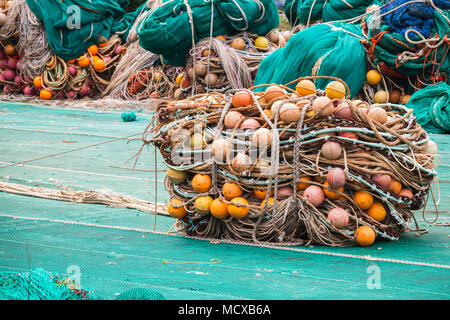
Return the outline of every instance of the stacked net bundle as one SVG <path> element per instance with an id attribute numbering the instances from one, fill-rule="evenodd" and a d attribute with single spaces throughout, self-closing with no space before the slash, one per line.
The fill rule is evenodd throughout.
<path id="1" fill-rule="evenodd" d="M 0 272 L 0 300 L 94 300 L 106 300 L 105 298 L 90 291 L 79 288 L 79 284 L 67 275 L 47 271 L 41 268 L 37 268 L 24 273 L 6 272 Z M 115 300 L 165 300 L 165 296 L 153 288 L 133 287 L 115 296 Z"/>
<path id="2" fill-rule="evenodd" d="M 66 98 L 72 99 L 84 97 L 91 97 L 98 93 L 106 89 L 110 82 L 112 76 L 122 56 L 126 51 L 127 46 L 122 44 L 121 39 L 114 34 L 104 45 L 100 46 L 93 45 L 79 58 L 66 61 L 54 54 L 47 63 L 42 74 L 32 80 L 33 86 L 30 87 L 31 95 L 34 94 L 32 90 L 38 89 L 41 98 L 47 100 L 53 98 L 61 99 Z"/>
<path id="3" fill-rule="evenodd" d="M 246 88 L 251 88 L 260 63 L 263 59 L 279 48 L 285 45 L 285 39 L 278 30 L 272 30 L 269 34 L 262 36 L 254 34 L 244 33 L 232 36 L 222 36 L 215 38 L 206 38 L 197 43 L 190 51 L 185 68 L 186 85 L 181 88 L 185 96 L 213 91 L 224 92 L 229 89 Z"/>
<path id="4" fill-rule="evenodd" d="M 405 107 L 412 108 L 419 124 L 430 133 L 445 134 L 450 133 L 450 85 L 443 82 L 436 85 L 431 85 L 414 93 L 408 101 Z"/>
<path id="5" fill-rule="evenodd" d="M 335 79 L 324 91 L 301 85 L 296 92 L 284 86 L 272 85 L 263 93 L 250 90 L 230 90 L 223 94 L 216 92 L 200 95 L 181 101 L 166 101 L 159 104 L 154 125 L 144 133 L 143 139 L 159 148 L 168 169 L 165 185 L 171 197 L 168 207 L 169 214 L 177 218 L 177 230 L 187 236 L 289 245 L 308 245 L 313 243 L 331 246 L 371 245 L 377 238 L 396 240 L 407 230 L 414 217 L 412 210 L 423 208 L 430 192 L 431 183 L 436 175 L 432 142 L 417 122 L 411 110 L 401 105 L 387 103 L 371 105 L 366 102 L 348 99 L 348 87 L 339 79 Z"/>
<path id="6" fill-rule="evenodd" d="M 44 25 L 49 45 L 56 55 L 65 60 L 77 58 L 81 55 L 93 44 L 101 45 L 114 34 L 121 34 L 126 37 L 133 22 L 137 12 L 127 13 L 123 8 L 128 5 L 128 0 L 109 1 L 101 0 L 79 0 L 75 1 L 69 0 L 64 1 L 54 0 L 27 0 L 26 2 L 31 10 Z"/>
<path id="7" fill-rule="evenodd" d="M 246 31 L 257 34 L 266 34 L 279 25 L 278 9 L 272 0 L 248 0 L 209 2 L 197 0 L 189 1 L 177 0 L 163 2 L 156 10 L 152 10 L 146 18 L 137 26 L 137 32 L 140 44 L 144 49 L 163 56 L 164 62 L 176 66 L 183 66 L 190 48 L 203 38 L 227 34 L 234 34 Z"/>
<path id="8" fill-rule="evenodd" d="M 43 99 L 60 98 L 74 98 L 91 96 L 104 90 L 108 85 L 115 69 L 126 49 L 126 45 L 122 45 L 122 41 L 119 35 L 113 34 L 108 39 L 104 38 L 99 45 L 94 45 L 91 38 L 87 39 L 76 49 L 85 48 L 81 56 L 77 53 L 76 59 L 65 60 L 51 49 L 52 42 L 47 39 L 49 28 L 34 13 L 26 0 L 17 0 L 9 3 L 5 9 L 6 23 L 0 26 L 0 40 L 4 48 L 0 51 L 0 84 L 3 88 L 3 92 L 8 95 L 22 93 L 30 97 L 38 95 Z M 59 11 L 55 10 L 54 19 Z M 36 2 L 34 6 L 43 5 Z M 67 39 L 63 38 L 63 42 L 68 40 L 71 36 Z M 3 1 L 0 6 L 5 6 Z"/>
<path id="9" fill-rule="evenodd" d="M 304 76 L 311 76 L 320 75 L 337 77 L 347 82 L 352 98 L 360 91 L 364 83 L 367 71 L 366 52 L 361 42 L 363 38 L 360 26 L 344 23 L 336 23 L 332 24 L 320 24 L 312 26 L 297 33 L 290 37 L 285 47 L 277 50 L 263 60 L 259 66 L 258 72 L 255 81 L 255 85 L 270 83 L 284 84 Z M 330 79 L 324 78 L 317 81 L 318 88 L 324 89 Z M 264 90 L 265 86 L 258 89 Z"/>
<path id="10" fill-rule="evenodd" d="M 0 300 L 97 300 L 102 298 L 88 291 L 79 288 L 75 282 L 67 276 L 49 272 L 41 268 L 37 268 L 24 273 L 4 272 L 0 272 Z"/>
<path id="11" fill-rule="evenodd" d="M 367 40 L 366 45 L 368 58 L 371 64 L 380 70 L 383 74 L 393 78 L 406 79 L 415 91 L 427 85 L 434 84 L 444 81 L 448 81 L 448 74 L 450 70 L 450 60 L 448 53 L 450 46 L 447 39 L 450 31 L 450 20 L 446 12 L 435 6 L 433 2 L 426 2 L 418 1 L 411 3 L 404 0 L 395 0 L 385 5 L 365 18 L 361 24 L 364 36 Z"/>
<path id="12" fill-rule="evenodd" d="M 363 17 L 370 6 L 379 4 L 382 2 L 378 0 L 350 0 L 346 1 L 342 0 L 289 0 L 285 2 L 285 13 L 292 27 L 301 26 L 305 26 L 307 27 L 315 23 L 344 21 L 358 23 Z"/>

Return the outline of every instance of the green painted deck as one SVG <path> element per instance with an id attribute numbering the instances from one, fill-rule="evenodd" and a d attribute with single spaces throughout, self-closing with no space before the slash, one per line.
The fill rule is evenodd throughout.
<path id="1" fill-rule="evenodd" d="M 269 248 L 192 239 L 166 234 L 175 221 L 171 218 L 157 215 L 156 224 L 154 215 L 133 210 L 96 205 L 71 203 L 34 198 L 0 192 L 0 271 L 26 271 L 30 268 L 41 267 L 49 271 L 64 273 L 69 266 L 76 265 L 81 269 L 81 286 L 111 300 L 118 293 L 135 286 L 153 287 L 170 299 L 450 299 L 450 265 L 449 242 L 450 202 L 450 148 L 448 136 L 432 135 L 432 139 L 438 143 L 443 165 L 439 168 L 440 196 L 438 225 L 428 225 L 418 212 L 416 216 L 421 226 L 430 232 L 418 237 L 412 232 L 404 234 L 398 242 L 378 242 L 370 248 L 334 248 L 317 246 L 305 248 Z M 138 114 L 138 121 L 123 123 L 120 118 L 122 111 L 113 112 L 90 109 L 54 108 L 11 103 L 0 103 L 0 167 L 10 164 L 142 132 L 151 118 L 151 114 Z M 164 172 L 159 172 L 155 187 L 155 174 L 151 172 L 126 170 L 117 167 L 131 167 L 132 163 L 124 164 L 140 147 L 140 142 L 123 139 L 114 142 L 20 165 L 0 168 L 0 179 L 6 182 L 57 189 L 66 186 L 79 190 L 91 189 L 110 190 L 154 202 L 156 187 L 158 203 L 168 198 L 162 183 Z M 137 168 L 145 170 L 164 169 L 158 153 L 158 166 L 154 162 L 154 148 L 150 147 L 142 153 Z M 379 269 L 380 289 L 366 285 L 373 277 L 374 267 Z M 426 219 L 432 220 L 434 216 L 431 200 L 426 213 Z"/>

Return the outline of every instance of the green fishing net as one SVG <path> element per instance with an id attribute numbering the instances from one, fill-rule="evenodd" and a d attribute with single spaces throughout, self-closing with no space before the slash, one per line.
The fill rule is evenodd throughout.
<path id="1" fill-rule="evenodd" d="M 278 9 L 272 0 L 262 0 L 258 1 L 248 0 L 213 0 L 209 1 L 197 0 L 175 0 L 166 1 L 138 26 L 138 33 L 140 45 L 145 49 L 153 53 L 162 55 L 165 62 L 172 65 L 181 66 L 185 64 L 186 56 L 193 43 L 197 43 L 200 39 L 212 36 L 235 34 L 239 32 L 246 31 L 257 34 L 266 34 L 279 25 Z M 214 19 L 211 27 L 211 15 Z"/>
<path id="2" fill-rule="evenodd" d="M 122 8 L 128 5 L 128 0 L 66 0 L 62 1 L 58 0 L 26 0 L 28 6 L 40 21 L 44 24 L 48 41 L 50 46 L 54 53 L 63 59 L 68 60 L 81 56 L 91 44 L 101 43 L 104 39 L 108 39 L 110 35 L 116 33 L 126 36 L 129 28 L 134 22 L 137 12 L 128 13 Z"/>
<path id="3" fill-rule="evenodd" d="M 78 284 L 68 276 L 55 273 L 51 273 L 41 268 L 37 268 L 24 273 L 6 272 L 0 272 L 0 300 L 106 300 L 104 297 L 97 295 L 92 292 L 78 288 Z M 152 288 L 133 287 L 119 294 L 114 300 L 165 300 L 165 296 Z"/>
<path id="4" fill-rule="evenodd" d="M 290 38 L 285 47 L 277 50 L 262 61 L 259 67 L 255 81 L 255 85 L 264 84 L 285 84 L 300 77 L 313 75 L 322 76 L 331 76 L 339 78 L 346 82 L 350 89 L 351 96 L 356 95 L 363 86 L 367 72 L 366 53 L 360 41 L 361 33 L 361 28 L 357 25 L 341 23 L 336 23 L 331 25 L 319 24 L 303 30 L 295 34 Z M 331 80 L 327 79 L 316 79 L 315 83 L 317 88 L 324 89 Z M 295 88 L 295 84 L 291 84 L 291 88 Z M 256 90 L 264 90 L 263 87 Z"/>
<path id="5" fill-rule="evenodd" d="M 411 108 L 417 119 L 417 121 L 426 131 L 430 133 L 445 134 L 450 133 L 450 86 L 444 82 L 439 83 L 441 84 L 432 85 L 428 86 L 423 89 L 416 91 L 411 97 L 405 107 Z"/>

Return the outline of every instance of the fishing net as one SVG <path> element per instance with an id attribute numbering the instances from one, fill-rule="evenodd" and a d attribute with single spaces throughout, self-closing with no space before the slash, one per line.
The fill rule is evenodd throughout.
<path id="1" fill-rule="evenodd" d="M 106 300 L 105 298 L 90 291 L 80 289 L 78 284 L 67 275 L 54 273 L 49 272 L 41 268 L 37 268 L 24 273 L 6 272 L 0 272 L 0 300 Z M 165 296 L 152 288 L 134 287 L 123 292 L 116 296 L 115 300 L 165 300 Z"/>
<path id="2" fill-rule="evenodd" d="M 277 50 L 263 60 L 259 67 L 255 81 L 255 85 L 270 83 L 284 84 L 303 76 L 330 76 L 339 78 L 346 82 L 350 89 L 351 97 L 355 96 L 363 86 L 367 72 L 366 51 L 361 43 L 363 39 L 360 26 L 344 23 L 314 25 L 297 33 L 290 37 L 285 47 Z M 330 80 L 326 78 L 317 80 L 315 85 L 323 90 Z M 265 90 L 264 86 L 256 90 Z"/>
<path id="3" fill-rule="evenodd" d="M 77 284 L 67 276 L 48 272 L 40 267 L 24 273 L 4 272 L 0 272 L 0 300 L 97 300 L 102 298 L 91 292 L 77 288 Z"/>
<path id="4" fill-rule="evenodd" d="M 206 2 L 199 0 L 186 1 L 182 0 L 165 1 L 159 8 L 149 14 L 138 27 L 139 42 L 144 49 L 163 56 L 164 62 L 176 66 L 183 66 L 190 48 L 203 38 L 227 34 L 233 34 L 245 31 L 257 34 L 266 34 L 271 30 L 277 27 L 279 23 L 278 9 L 272 0 L 262 0 L 214 1 Z"/>
<path id="5" fill-rule="evenodd" d="M 417 88 L 423 87 L 423 85 L 436 83 L 449 80 L 447 76 L 450 70 L 450 60 L 448 56 L 449 44 L 447 39 L 450 28 L 450 20 L 442 10 L 421 2 L 409 4 L 402 0 L 398 0 L 390 3 L 396 7 L 387 11 L 388 5 L 370 15 L 361 22 L 364 35 L 368 40 L 366 44 L 369 58 L 372 64 L 380 68 L 383 73 L 396 78 L 400 78 L 408 76 L 415 76 L 417 81 L 413 85 Z M 424 7 L 432 10 L 432 24 L 428 18 L 424 19 L 426 14 L 420 19 L 413 19 L 410 24 L 408 19 L 415 10 L 419 14 Z M 429 37 L 421 32 L 432 33 Z M 402 33 L 395 32 L 395 28 Z M 426 11 L 429 16 L 429 11 Z"/>
<path id="6" fill-rule="evenodd" d="M 164 296 L 164 295 L 153 289 L 149 288 L 136 287 L 127 290 L 118 295 L 115 299 L 116 300 L 166 300 Z"/>
<path id="7" fill-rule="evenodd" d="M 284 86 L 281 91 L 272 89 L 262 93 L 244 89 L 198 95 L 181 101 L 166 101 L 158 104 L 156 117 L 143 135 L 144 144 L 151 143 L 158 147 L 169 170 L 164 184 L 171 197 L 168 213 L 177 218 L 177 230 L 187 236 L 289 245 L 308 245 L 313 243 L 332 246 L 349 246 L 357 244 L 364 245 L 358 234 L 362 227 L 371 229 L 374 237 L 395 240 L 409 228 L 409 223 L 414 217 L 412 211 L 424 207 L 431 183 L 436 174 L 433 154 L 428 152 L 429 137 L 417 122 L 411 110 L 402 105 L 388 104 L 370 105 L 365 102 L 334 96 L 327 89 L 327 98 L 321 90 L 303 97 Z M 238 95 L 250 100 L 248 105 L 235 108 Z M 333 171 L 345 172 L 346 179 L 337 184 Z M 341 222 L 335 217 L 336 210 L 342 213 Z"/>
<path id="8" fill-rule="evenodd" d="M 329 22 L 346 21 L 356 23 L 360 21 L 362 17 L 362 15 L 366 13 L 367 8 L 375 4 L 380 4 L 380 0 L 325 0 L 288 0 L 285 4 L 285 13 L 292 27 L 299 25 L 303 25 L 307 27 L 316 22 Z"/>
<path id="9" fill-rule="evenodd" d="M 326 1 L 324 0 L 287 0 L 285 3 L 285 12 L 286 16 L 292 27 L 294 27 L 300 24 L 308 26 L 312 23 L 322 19 L 322 15 L 323 7 Z"/>
<path id="10" fill-rule="evenodd" d="M 190 51 L 186 65 L 186 69 L 187 87 L 180 87 L 185 96 L 213 91 L 224 92 L 229 89 L 246 88 L 250 88 L 253 84 L 253 78 L 257 71 L 261 61 L 271 53 L 285 44 L 285 40 L 278 30 L 273 30 L 267 37 L 259 36 L 255 34 L 243 33 L 232 36 L 222 36 L 221 39 L 217 38 L 206 38 L 197 43 Z M 258 43 L 262 38 L 266 47 L 257 47 Z M 273 39 L 273 43 L 268 39 Z"/>
<path id="11" fill-rule="evenodd" d="M 56 55 L 64 60 L 69 60 L 78 57 L 84 53 L 90 45 L 104 43 L 113 33 L 125 33 L 130 26 L 124 17 L 126 13 L 123 7 L 129 4 L 127 0 L 79 0 L 75 1 L 69 0 L 65 1 L 53 0 L 27 0 L 27 4 L 31 10 L 44 25 L 50 47 Z M 132 17 L 135 13 L 129 13 Z"/>
<path id="12" fill-rule="evenodd" d="M 120 58 L 126 49 L 126 46 L 121 44 L 121 40 L 117 35 L 113 35 L 108 41 L 106 45 L 98 48 L 98 52 L 94 55 L 88 51 L 79 60 L 66 61 L 54 54 L 46 65 L 44 71 L 41 76 L 41 88 L 51 92 L 52 97 L 61 99 L 66 98 L 74 99 L 78 97 L 84 97 L 91 96 L 106 89 L 115 70 Z M 100 70 L 94 67 L 97 60 L 104 60 L 104 68 Z M 87 59 L 87 66 L 80 65 L 81 59 Z"/>
<path id="13" fill-rule="evenodd" d="M 411 97 L 406 105 L 407 108 L 412 108 L 418 122 L 427 132 L 432 133 L 445 134 L 450 133 L 450 86 L 443 82 L 436 85 L 431 85 L 414 93 Z"/>

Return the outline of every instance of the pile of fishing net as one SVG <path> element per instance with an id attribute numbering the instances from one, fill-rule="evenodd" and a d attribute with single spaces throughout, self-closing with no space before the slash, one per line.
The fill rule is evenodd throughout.
<path id="1" fill-rule="evenodd" d="M 249 242 L 267 242 L 284 245 L 308 245 L 313 243 L 332 246 L 370 245 L 378 238 L 397 240 L 403 232 L 408 231 L 414 216 L 412 210 L 423 208 L 430 194 L 431 183 L 436 175 L 434 160 L 437 148 L 417 121 L 411 110 L 402 105 L 388 103 L 371 105 L 360 100 L 349 100 L 347 85 L 336 77 L 324 90 L 316 89 L 315 83 L 308 78 L 295 80 L 295 91 L 286 86 L 267 85 L 264 93 L 246 89 L 207 93 L 179 101 L 164 101 L 158 105 L 154 121 L 143 134 L 144 143 L 151 143 L 158 147 L 168 168 L 165 186 L 171 197 L 168 207 L 169 214 L 177 219 L 177 230 L 187 236 Z M 309 77 L 317 81 L 322 77 Z"/>
<path id="2" fill-rule="evenodd" d="M 153 53 L 162 55 L 164 62 L 176 66 L 184 66 L 190 48 L 201 39 L 223 35 L 231 35 L 245 31 L 256 34 L 266 34 L 279 25 L 278 9 L 272 0 L 231 0 L 213 1 L 193 0 L 189 1 L 179 0 L 162 2 L 156 9 L 151 11 L 145 19 L 137 26 L 137 33 L 140 44 L 143 48 Z"/>
<path id="3" fill-rule="evenodd" d="M 301 76 L 327 76 L 338 77 L 347 83 L 352 97 L 358 93 L 364 84 L 367 71 L 366 52 L 361 42 L 362 35 L 360 26 L 343 23 L 336 23 L 334 24 L 317 24 L 292 35 L 287 42 L 286 46 L 275 51 L 261 62 L 255 80 L 255 85 L 270 83 L 284 84 L 292 81 Z M 316 80 L 316 85 L 323 90 L 330 80 L 326 78 Z M 258 89 L 264 90 L 265 86 Z"/>
<path id="4" fill-rule="evenodd" d="M 41 268 L 37 268 L 24 273 L 6 272 L 0 272 L 0 300 L 105 300 L 105 298 L 86 290 L 80 289 L 78 284 L 72 279 L 68 275 L 49 272 Z M 115 300 L 165 300 L 164 296 L 156 290 L 149 288 L 135 287 L 127 290 L 116 296 Z"/>
<path id="5" fill-rule="evenodd" d="M 396 0 L 379 6 L 373 5 L 370 11 L 362 15 L 360 24 L 341 22 L 315 24 L 294 34 L 288 41 L 286 46 L 276 51 L 261 62 L 254 85 L 269 83 L 283 84 L 302 76 L 324 75 L 337 77 L 344 80 L 350 88 L 351 97 L 356 97 L 372 103 L 388 102 L 405 103 L 412 93 L 427 86 L 444 82 L 449 83 L 450 59 L 448 53 L 450 46 L 448 39 L 450 27 L 448 12 L 445 8 L 449 6 L 448 1 L 436 2 Z M 330 80 L 324 79 L 316 83 L 322 90 Z M 377 72 L 376 81 L 368 80 L 373 72 Z"/>
<path id="6" fill-rule="evenodd" d="M 48 11 L 48 4 L 34 2 L 28 3 L 24 0 L 16 0 L 8 3 L 8 7 L 5 6 L 6 22 L 0 26 L 0 40 L 4 49 L 0 52 L 0 83 L 5 94 L 11 94 L 22 93 L 28 96 L 39 95 L 42 99 L 59 98 L 74 98 L 88 96 L 92 96 L 95 92 L 102 91 L 108 84 L 116 66 L 126 49 L 126 45 L 122 45 L 122 41 L 118 35 L 109 36 L 109 29 L 101 34 L 95 45 L 93 38 L 77 38 L 88 31 L 98 31 L 92 17 L 86 20 L 87 25 L 75 30 L 58 33 L 58 41 L 62 41 L 63 48 L 55 49 L 55 44 L 46 37 L 55 32 L 52 28 L 56 28 L 57 23 L 50 28 L 47 19 L 42 23 L 33 12 L 43 12 Z M 52 8 L 52 14 L 46 14 L 45 19 L 56 18 L 61 9 Z M 69 9 L 71 4 L 58 2 L 65 9 Z M 108 19 L 104 18 L 100 24 L 105 24 Z M 73 42 L 73 36 L 78 40 Z M 71 56 L 67 60 L 63 57 Z M 82 9 L 90 12 L 87 8 Z M 87 16 L 82 14 L 83 19 Z M 66 54 L 70 50 L 70 55 Z"/>
<path id="7" fill-rule="evenodd" d="M 193 95 L 213 91 L 223 92 L 231 88 L 248 88 L 252 86 L 260 62 L 271 53 L 286 43 L 284 36 L 276 29 L 265 35 L 250 34 L 246 32 L 231 36 L 225 35 L 201 40 L 190 50 L 185 67 L 178 67 L 165 64 L 160 55 L 153 54 L 139 46 L 138 43 L 132 43 L 117 68 L 117 72 L 113 75 L 109 86 L 103 93 L 113 98 L 133 100 L 158 99 L 181 99 Z M 134 56 L 140 56 L 139 60 L 135 60 Z"/>
<path id="8" fill-rule="evenodd" d="M 285 45 L 286 41 L 282 34 L 277 30 L 273 30 L 266 35 L 260 35 L 245 33 L 230 36 L 221 36 L 214 38 L 206 38 L 199 42 L 190 50 L 185 69 L 185 85 L 180 88 L 186 97 L 192 94 L 199 94 L 214 91 L 224 92 L 229 89 L 250 88 L 252 85 L 260 63 L 263 59 L 279 48 Z"/>
<path id="9" fill-rule="evenodd" d="M 41 268 L 37 268 L 24 273 L 4 272 L 0 272 L 0 300 L 96 300 L 101 298 L 88 291 L 79 289 L 76 282 L 67 276 L 48 272 Z"/>
<path id="10" fill-rule="evenodd" d="M 347 0 L 349 1 L 337 0 L 285 0 L 285 13 L 288 20 L 292 27 L 295 27 L 299 25 L 307 27 L 315 23 L 320 22 L 348 21 L 359 22 L 364 14 L 371 5 L 380 4 L 381 0 Z"/>
<path id="11" fill-rule="evenodd" d="M 450 85 L 443 82 L 436 85 L 431 85 L 414 93 L 406 104 L 407 107 L 413 110 L 419 124 L 429 133 L 446 134 L 450 133 Z"/>

